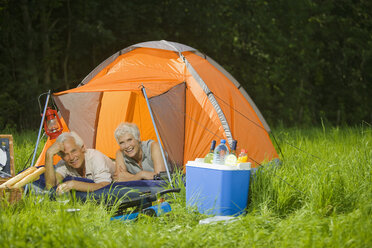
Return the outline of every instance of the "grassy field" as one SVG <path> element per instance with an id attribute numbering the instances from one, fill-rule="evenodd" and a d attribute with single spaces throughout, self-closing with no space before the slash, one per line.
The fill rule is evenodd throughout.
<path id="1" fill-rule="evenodd" d="M 200 225 L 199 221 L 208 217 L 188 210 L 185 206 L 185 188 L 172 203 L 172 212 L 158 218 L 142 216 L 135 222 L 110 221 L 111 213 L 105 210 L 104 206 L 91 203 L 84 204 L 59 200 L 53 201 L 38 197 L 29 197 L 15 205 L 1 208 L 0 217 L 0 247 L 224 247 L 372 247 L 372 128 L 364 125 L 359 127 L 349 128 L 275 129 L 275 136 L 284 155 L 282 165 L 278 167 L 264 166 L 258 171 L 251 184 L 247 214 L 239 217 L 234 222 Z M 17 171 L 24 164 L 32 151 L 36 139 L 35 134 L 30 132 L 14 136 Z M 67 208 L 80 208 L 81 212 L 73 213 L 66 212 Z"/>

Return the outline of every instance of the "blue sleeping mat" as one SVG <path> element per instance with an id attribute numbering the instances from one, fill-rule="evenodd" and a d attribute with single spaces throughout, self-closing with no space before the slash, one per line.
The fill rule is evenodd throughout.
<path id="1" fill-rule="evenodd" d="M 73 194 L 78 200 L 85 201 L 89 199 L 94 200 L 98 202 L 104 202 L 110 205 L 114 203 L 119 200 L 122 201 L 130 201 L 139 197 L 145 194 L 149 195 L 150 194 L 152 195 L 164 190 L 165 186 L 167 185 L 168 181 L 162 180 L 137 180 L 139 181 L 119 182 L 112 183 L 98 190 L 92 192 L 88 192 L 74 191 Z M 38 180 L 33 182 L 32 185 L 37 187 L 40 189 L 45 189 L 45 179 L 43 173 Z M 63 181 L 75 180 L 80 181 L 86 182 L 93 183 L 93 180 L 88 179 L 84 178 L 74 177 L 67 176 Z M 52 188 L 49 194 L 53 200 L 55 197 L 55 191 L 56 187 Z"/>

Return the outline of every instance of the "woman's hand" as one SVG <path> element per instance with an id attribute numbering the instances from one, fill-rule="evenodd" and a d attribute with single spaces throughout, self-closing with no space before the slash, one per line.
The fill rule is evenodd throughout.
<path id="1" fill-rule="evenodd" d="M 153 179 L 155 174 L 154 172 L 144 171 L 140 171 L 139 173 L 135 174 L 134 175 L 128 172 L 116 173 L 118 172 L 117 170 L 113 177 L 114 181 L 119 182 L 131 181 L 140 180 L 151 180 Z"/>
<path id="2" fill-rule="evenodd" d="M 113 180 L 116 181 L 120 182 L 121 181 L 128 181 L 128 172 L 124 164 L 116 162 L 116 170 L 113 176 Z"/>
<path id="3" fill-rule="evenodd" d="M 136 174 L 140 179 L 137 180 L 153 180 L 154 178 L 154 176 L 156 173 L 148 171 L 140 171 L 140 172 Z"/>
<path id="4" fill-rule="evenodd" d="M 118 172 L 117 170 L 113 176 L 113 180 L 116 182 L 120 182 L 129 181 L 128 179 L 130 178 L 124 174 L 126 173 L 118 173 Z"/>

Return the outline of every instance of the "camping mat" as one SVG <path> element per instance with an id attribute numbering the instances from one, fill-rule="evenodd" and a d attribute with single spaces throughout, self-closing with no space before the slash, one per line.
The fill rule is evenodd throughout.
<path id="1" fill-rule="evenodd" d="M 124 201 L 131 201 L 131 199 L 135 199 L 145 194 L 155 194 L 159 192 L 164 189 L 167 184 L 167 181 L 161 180 L 137 180 L 139 181 L 119 182 L 112 183 L 102 188 L 92 192 L 75 191 L 71 193 L 75 198 L 84 202 L 89 199 L 94 200 L 98 202 L 103 202 L 110 205 L 115 203 L 117 200 Z M 30 189 L 38 189 L 39 192 L 45 193 L 45 180 L 44 175 L 41 175 L 40 178 L 32 183 Z M 69 177 L 64 178 L 63 182 L 74 180 L 92 183 L 95 181 L 89 179 L 76 177 Z M 57 198 L 56 197 L 56 186 L 46 193 L 53 199 Z"/>

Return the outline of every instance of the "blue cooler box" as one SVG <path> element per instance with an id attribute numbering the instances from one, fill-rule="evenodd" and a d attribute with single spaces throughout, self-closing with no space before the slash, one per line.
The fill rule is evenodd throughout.
<path id="1" fill-rule="evenodd" d="M 200 213 L 223 216 L 230 215 L 238 215 L 243 214 L 247 205 L 250 174 L 250 163 L 243 163 L 237 166 L 219 165 L 193 161 L 189 161 L 186 165 L 186 206 L 191 207 L 196 206 Z"/>

